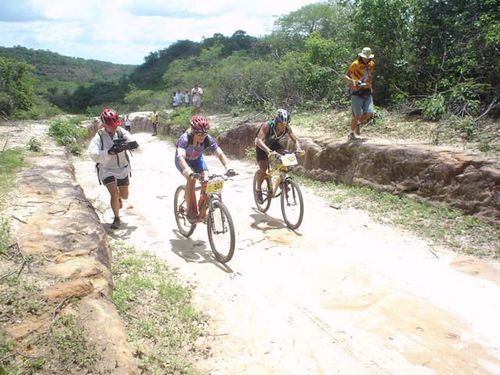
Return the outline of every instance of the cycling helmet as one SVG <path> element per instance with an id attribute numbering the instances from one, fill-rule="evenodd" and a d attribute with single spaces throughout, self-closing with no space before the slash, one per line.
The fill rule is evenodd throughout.
<path id="1" fill-rule="evenodd" d="M 192 128 L 194 131 L 198 131 L 207 132 L 210 127 L 210 126 L 207 119 L 202 116 L 198 115 L 196 115 L 191 118 L 190 124 Z"/>
<path id="2" fill-rule="evenodd" d="M 289 124 L 291 121 L 291 116 L 288 111 L 287 111 L 284 109 L 278 109 L 277 114 L 275 121 L 280 123 Z"/>
<path id="3" fill-rule="evenodd" d="M 102 112 L 100 116 L 100 120 L 104 123 L 108 125 L 116 127 L 120 126 L 122 122 L 119 117 L 117 113 L 113 109 L 105 108 Z"/>

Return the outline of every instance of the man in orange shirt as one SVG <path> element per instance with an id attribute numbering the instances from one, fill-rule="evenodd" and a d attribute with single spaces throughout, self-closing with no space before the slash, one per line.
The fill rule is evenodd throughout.
<path id="1" fill-rule="evenodd" d="M 374 108 L 372 94 L 372 76 L 375 68 L 374 55 L 369 47 L 365 47 L 354 62 L 350 66 L 344 78 L 350 87 L 350 91 L 352 107 L 352 111 L 351 132 L 348 138 L 350 140 L 358 139 L 360 134 L 360 124 L 373 118 Z"/>

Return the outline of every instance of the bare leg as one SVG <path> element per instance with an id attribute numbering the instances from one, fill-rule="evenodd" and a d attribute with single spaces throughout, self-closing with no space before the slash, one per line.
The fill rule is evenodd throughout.
<path id="1" fill-rule="evenodd" d="M 188 213 L 191 212 L 195 214 L 193 216 L 197 215 L 197 204 L 196 199 L 195 188 L 196 180 L 194 179 L 188 178 L 187 180 L 185 193 L 186 205 L 188 209 Z"/>
<path id="2" fill-rule="evenodd" d="M 115 218 L 118 218 L 119 216 L 120 203 L 119 202 L 120 195 L 120 191 L 117 186 L 115 181 L 111 183 L 107 184 L 106 187 L 107 188 L 109 193 L 110 193 L 110 204 Z"/>
<path id="3" fill-rule="evenodd" d="M 257 186 L 260 187 L 261 186 L 266 174 L 267 166 L 267 160 L 259 160 L 258 163 L 259 169 L 257 172 L 257 176 L 256 180 L 257 182 Z"/>
<path id="4" fill-rule="evenodd" d="M 359 123 L 360 125 L 360 120 L 362 116 L 353 116 L 351 122 L 351 133 L 358 135 L 360 134 Z"/>

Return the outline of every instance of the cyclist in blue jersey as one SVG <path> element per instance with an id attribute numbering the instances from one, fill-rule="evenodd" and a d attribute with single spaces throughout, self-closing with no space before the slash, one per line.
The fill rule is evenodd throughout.
<path id="1" fill-rule="evenodd" d="M 203 157 L 203 153 L 208 150 L 213 151 L 227 172 L 234 173 L 234 171 L 228 168 L 228 161 L 222 150 L 218 145 L 216 139 L 209 135 L 208 132 L 210 125 L 206 118 L 200 115 L 196 115 L 191 118 L 189 129 L 179 137 L 176 145 L 175 164 L 177 168 L 187 180 L 186 185 L 186 192 L 185 196 L 188 209 L 188 219 L 194 219 L 198 216 L 195 192 L 195 188 L 196 180 L 199 175 L 205 180 L 208 175 L 208 168 Z"/>

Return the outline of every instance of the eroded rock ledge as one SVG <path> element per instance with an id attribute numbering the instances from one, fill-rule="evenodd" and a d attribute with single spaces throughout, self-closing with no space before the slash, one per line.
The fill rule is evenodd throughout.
<path id="1" fill-rule="evenodd" d="M 407 194 L 435 201 L 444 202 L 469 214 L 477 215 L 491 222 L 500 222 L 500 171 L 498 162 L 484 159 L 470 154 L 424 145 L 404 145 L 365 143 L 333 143 L 321 145 L 310 139 L 300 139 L 306 154 L 297 171 L 305 176 L 322 181 L 335 181 L 353 185 L 361 185 L 396 194 Z M 227 154 L 240 158 L 244 157 L 246 148 L 254 145 L 254 138 L 260 123 L 247 123 L 231 129 L 221 135 L 219 143 Z"/>
<path id="2" fill-rule="evenodd" d="M 127 344 L 125 331 L 120 317 L 110 297 L 112 291 L 111 254 L 106 238 L 106 234 L 93 207 L 86 198 L 81 188 L 76 182 L 73 166 L 63 148 L 55 146 L 54 141 L 48 140 L 44 142 L 44 154 L 33 158 L 31 167 L 21 172 L 18 178 L 18 195 L 6 214 L 16 218 L 17 227 L 15 231 L 19 248 L 24 256 L 33 258 L 29 266 L 29 277 L 37 288 L 39 300 L 44 302 L 39 312 L 7 326 L 6 330 L 12 339 L 20 343 L 33 333 L 48 329 L 60 315 L 72 314 L 85 329 L 89 342 L 93 343 L 101 355 L 95 368 L 101 373 L 126 374 L 139 373 L 135 360 Z M 34 355 L 45 350 L 35 345 L 22 349 Z"/>

